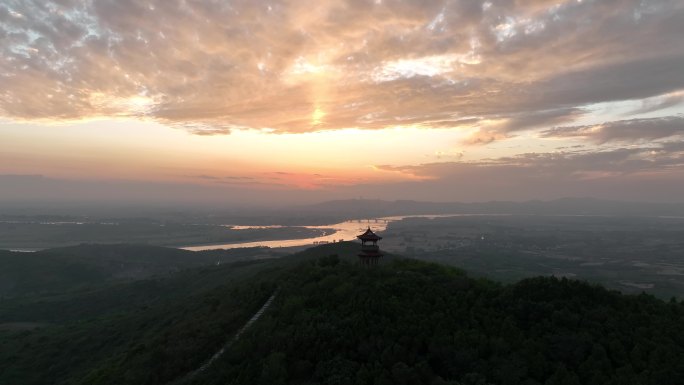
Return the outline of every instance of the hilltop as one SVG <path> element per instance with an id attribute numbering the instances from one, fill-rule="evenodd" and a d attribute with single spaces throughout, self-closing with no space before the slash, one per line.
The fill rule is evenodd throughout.
<path id="1" fill-rule="evenodd" d="M 400 259 L 377 269 L 369 269 L 328 258 L 294 268 L 281 279 L 281 291 L 271 311 L 195 384 L 455 384 L 470 385 L 501 384 L 675 384 L 684 374 L 684 333 L 680 326 L 684 312 L 683 303 L 665 303 L 649 296 L 627 296 L 578 281 L 545 277 L 526 279 L 507 287 L 487 280 L 474 280 L 458 269 L 412 260 Z"/>
<path id="2" fill-rule="evenodd" d="M 356 264 L 357 243 L 322 245 L 281 259 L 247 261 L 185 269 L 178 272 L 134 281 L 113 283 L 89 290 L 38 300 L 0 306 L 0 359 L 0 383 L 43 384 L 166 384 L 199 367 L 231 337 L 277 289 L 278 293 L 270 308 L 226 353 L 192 381 L 196 384 L 457 384 L 466 385 L 507 384 L 676 384 L 684 375 L 684 332 L 680 327 L 684 314 L 684 304 L 676 301 L 665 302 L 648 295 L 630 296 L 578 281 L 545 277 L 527 279 L 508 285 L 469 277 L 463 270 L 389 255 L 379 267 L 369 268 Z M 21 322 L 40 325 L 32 328 L 7 328 Z"/>

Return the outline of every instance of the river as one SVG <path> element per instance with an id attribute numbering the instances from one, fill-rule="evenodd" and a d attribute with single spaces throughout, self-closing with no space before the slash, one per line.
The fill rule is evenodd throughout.
<path id="1" fill-rule="evenodd" d="M 212 244 L 196 246 L 179 247 L 182 249 L 193 251 L 198 251 L 216 249 L 225 249 L 255 247 L 268 247 L 272 248 L 305 246 L 342 241 L 356 240 L 356 236 L 362 233 L 369 227 L 374 231 L 380 232 L 386 230 L 388 224 L 394 221 L 398 221 L 408 218 L 431 218 L 483 215 L 481 214 L 440 214 L 438 215 L 418 215 L 390 216 L 367 220 L 351 220 L 329 225 L 319 226 L 300 226 L 311 229 L 332 229 L 336 231 L 328 235 L 315 237 L 295 239 L 232 243 Z M 242 229 L 272 227 L 283 227 L 278 225 L 268 226 L 235 226 L 225 225 L 234 229 Z"/>

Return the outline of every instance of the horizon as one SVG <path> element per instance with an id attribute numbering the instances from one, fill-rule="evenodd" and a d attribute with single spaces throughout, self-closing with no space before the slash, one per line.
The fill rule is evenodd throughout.
<path id="1" fill-rule="evenodd" d="M 388 0 L 307 3 L 302 1 L 174 2 L 157 0 L 112 2 L 107 0 L 26 2 L 11 0 L 0 5 L 0 199 L 3 206 L 84 203 L 96 205 L 282 206 L 358 198 L 444 202 L 547 201 L 570 197 L 636 202 L 684 203 L 684 43 L 684 4 L 673 0 L 646 2 L 623 0 L 608 3 L 597 1 L 410 1 Z"/>
<path id="2" fill-rule="evenodd" d="M 24 201 L 0 202 L 0 215 L 7 218 L 20 217 L 40 217 L 89 218 L 93 220 L 108 218 L 132 219 L 137 218 L 160 218 L 169 215 L 177 220 L 185 216 L 233 216 L 246 223 L 257 221 L 263 225 L 263 217 L 273 215 L 271 224 L 277 224 L 289 216 L 296 215 L 311 221 L 314 216 L 327 217 L 330 224 L 344 218 L 355 220 L 411 215 L 501 215 L 524 216 L 575 216 L 592 215 L 607 217 L 679 217 L 684 215 L 684 202 L 663 202 L 598 199 L 589 197 L 564 197 L 546 200 L 533 199 L 527 200 L 447 201 L 427 201 L 407 199 L 394 200 L 375 198 L 358 197 L 296 203 L 285 202 L 268 204 L 261 203 L 227 202 L 220 203 L 191 201 L 182 203 L 175 201 L 110 201 L 94 200 L 48 201 Z"/>

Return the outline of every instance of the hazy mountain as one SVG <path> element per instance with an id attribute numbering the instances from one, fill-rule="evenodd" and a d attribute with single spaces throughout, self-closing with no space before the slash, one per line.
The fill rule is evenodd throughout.
<path id="1" fill-rule="evenodd" d="M 329 201 L 304 207 L 312 211 L 334 213 L 346 213 L 349 217 L 364 218 L 382 216 L 420 214 L 519 214 L 542 215 L 615 215 L 638 216 L 684 215 L 684 204 L 676 203 L 656 203 L 616 201 L 587 198 L 563 198 L 558 200 L 542 201 L 537 200 L 522 202 L 500 201 L 465 203 L 461 202 L 430 202 L 403 200 L 395 201 L 356 199 Z"/>

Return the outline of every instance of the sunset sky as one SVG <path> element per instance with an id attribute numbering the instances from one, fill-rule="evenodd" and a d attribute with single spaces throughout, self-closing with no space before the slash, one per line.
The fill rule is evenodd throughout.
<path id="1" fill-rule="evenodd" d="M 684 2 L 677 0 L 527 0 L 457 1 L 435 0 L 264 1 L 252 0 L 5 0 L 0 3 L 0 201 L 99 200 L 148 200 L 271 203 L 288 203 L 359 197 L 451 201 L 552 199 L 567 196 L 649 201 L 684 201 Z"/>

